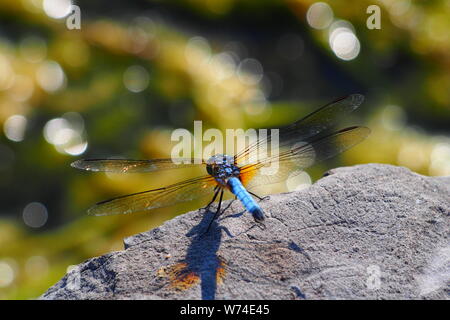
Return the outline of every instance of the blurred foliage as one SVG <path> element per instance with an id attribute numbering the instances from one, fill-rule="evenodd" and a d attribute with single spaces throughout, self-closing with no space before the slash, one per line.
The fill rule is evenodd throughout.
<path id="1" fill-rule="evenodd" d="M 170 156 L 172 130 L 179 127 L 193 130 L 193 120 L 203 120 L 203 128 L 229 128 L 272 127 L 288 124 L 323 104 L 350 93 L 363 93 L 367 100 L 348 123 L 366 123 L 373 131 L 368 140 L 327 164 L 321 164 L 308 171 L 314 181 L 330 166 L 377 162 L 406 166 L 419 173 L 429 175 L 450 175 L 450 5 L 448 1 L 424 1 L 394 0 L 349 2 L 342 0 L 329 1 L 333 15 L 331 21 L 349 23 L 360 44 L 360 51 L 348 61 L 340 59 L 330 46 L 332 26 L 316 29 L 307 17 L 315 1 L 303 0 L 253 1 L 219 0 L 133 1 L 112 3 L 105 1 L 79 1 L 75 3 L 81 8 L 81 30 L 68 30 L 65 18 L 51 18 L 45 8 L 52 0 L 0 0 L 0 121 L 4 133 L 0 137 L 0 299 L 36 298 L 64 275 L 68 267 L 91 257 L 122 248 L 123 237 L 154 228 L 175 215 L 200 207 L 200 202 L 129 216 L 87 217 L 84 210 L 94 203 L 118 195 L 154 188 L 189 177 L 193 172 L 166 172 L 147 175 L 116 175 L 94 174 L 74 170 L 69 165 L 74 159 L 119 156 L 129 158 L 154 158 Z M 381 30 L 366 29 L 367 7 L 374 2 L 381 7 Z M 41 225 L 27 216 L 28 205 L 34 202 L 42 203 L 49 217 Z"/>

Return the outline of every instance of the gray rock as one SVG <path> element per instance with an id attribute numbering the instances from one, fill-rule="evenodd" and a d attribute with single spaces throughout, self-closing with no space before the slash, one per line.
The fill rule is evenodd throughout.
<path id="1" fill-rule="evenodd" d="M 450 291 L 450 248 L 449 239 L 450 193 L 450 177 L 429 177 L 418 175 L 405 168 L 386 165 L 370 164 L 331 170 L 321 179 L 306 190 L 274 195 L 260 203 L 268 216 L 264 229 L 254 223 L 252 216 L 244 211 L 239 201 L 228 202 L 229 207 L 219 219 L 213 223 L 208 233 L 204 232 L 212 216 L 200 210 L 181 215 L 152 230 L 125 239 L 125 250 L 90 259 L 76 267 L 45 293 L 40 299 L 448 299 Z"/>

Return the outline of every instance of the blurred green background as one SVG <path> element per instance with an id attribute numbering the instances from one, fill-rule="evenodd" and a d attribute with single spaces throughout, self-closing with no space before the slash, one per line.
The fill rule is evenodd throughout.
<path id="1" fill-rule="evenodd" d="M 129 216 L 89 217 L 85 210 L 96 202 L 115 196 L 149 189 L 187 178 L 188 174 L 107 175 L 78 171 L 70 167 L 71 162 L 80 158 L 122 157 L 139 159 L 169 157 L 172 145 L 170 134 L 176 128 L 193 129 L 193 120 L 203 120 L 203 128 L 263 128 L 287 124 L 328 102 L 351 93 L 363 93 L 366 97 L 364 104 L 349 120 L 352 124 L 365 124 L 373 130 L 366 141 L 327 164 L 318 165 L 300 178 L 285 184 L 284 189 L 293 190 L 314 181 L 331 166 L 376 162 L 405 166 L 421 174 L 435 176 L 450 175 L 450 2 L 446 0 L 422 1 L 399 0 L 357 1 L 336 0 L 325 2 L 306 0 L 174 0 L 170 1 L 132 0 L 128 1 L 0 0 L 0 198 L 0 299 L 35 299 L 65 274 L 70 266 L 92 257 L 123 248 L 122 238 L 156 227 L 173 216 L 200 207 L 200 202 Z M 368 30 L 366 7 L 376 3 L 381 9 L 381 30 Z M 81 8 L 81 29 L 69 30 L 65 22 L 73 4 Z"/>

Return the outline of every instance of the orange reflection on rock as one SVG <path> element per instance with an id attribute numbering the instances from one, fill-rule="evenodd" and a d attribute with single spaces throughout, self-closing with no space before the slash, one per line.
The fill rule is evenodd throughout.
<path id="1" fill-rule="evenodd" d="M 187 262 L 183 261 L 167 267 L 162 267 L 158 270 L 157 275 L 162 278 L 168 278 L 170 288 L 183 291 L 189 289 L 200 282 L 201 276 L 201 272 L 195 271 L 193 269 Z M 226 264 L 223 258 L 217 257 L 217 267 L 215 271 L 216 275 L 216 284 L 222 284 L 226 275 Z"/>
<path id="2" fill-rule="evenodd" d="M 167 267 L 162 267 L 158 272 L 159 277 L 166 277 L 169 279 L 170 287 L 179 290 L 186 290 L 190 288 L 199 282 L 200 278 L 195 272 L 191 270 L 186 262 L 181 262 L 174 265 Z"/>
<path id="3" fill-rule="evenodd" d="M 216 270 L 216 280 L 217 284 L 222 284 L 224 279 L 226 275 L 226 264 L 224 259 L 220 257 L 218 257 L 218 262 L 219 262 L 218 266 Z"/>

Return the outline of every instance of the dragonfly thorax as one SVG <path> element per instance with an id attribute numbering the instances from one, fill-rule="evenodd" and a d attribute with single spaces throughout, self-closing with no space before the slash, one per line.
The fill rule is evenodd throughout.
<path id="1" fill-rule="evenodd" d="M 207 167 L 207 172 L 217 180 L 220 184 L 226 185 L 228 178 L 233 177 L 239 177 L 240 172 L 239 168 L 235 165 L 234 161 L 234 157 L 227 155 L 222 154 L 218 154 L 213 156 L 206 161 Z"/>

